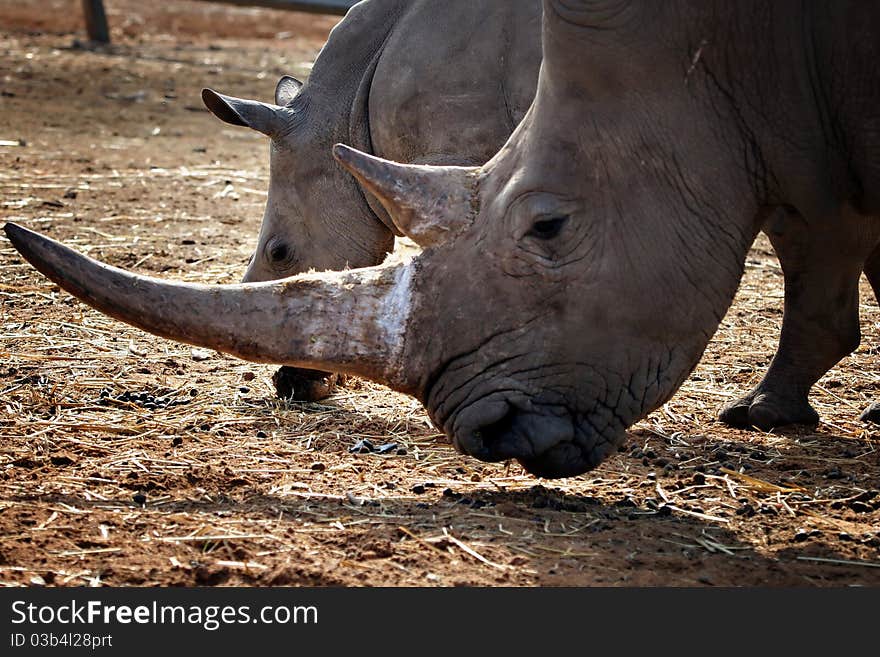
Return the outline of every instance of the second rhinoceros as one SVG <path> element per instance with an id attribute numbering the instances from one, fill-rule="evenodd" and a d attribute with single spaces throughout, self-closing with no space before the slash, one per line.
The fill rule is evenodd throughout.
<path id="1" fill-rule="evenodd" d="M 287 75 L 277 84 L 274 104 L 223 95 L 205 88 L 202 100 L 212 113 L 230 124 L 249 127 L 269 136 L 271 145 L 269 194 L 258 241 L 243 282 L 267 281 L 313 270 L 338 270 L 379 264 L 393 247 L 395 235 L 400 235 L 384 208 L 332 159 L 331 148 L 337 141 L 352 144 L 366 152 L 402 162 L 426 164 L 482 164 L 497 151 L 523 117 L 535 93 L 541 57 L 541 0 L 366 0 L 354 6 L 330 34 L 305 84 Z M 335 374 L 284 367 L 273 378 L 280 396 L 304 400 L 317 400 L 332 392 Z"/>

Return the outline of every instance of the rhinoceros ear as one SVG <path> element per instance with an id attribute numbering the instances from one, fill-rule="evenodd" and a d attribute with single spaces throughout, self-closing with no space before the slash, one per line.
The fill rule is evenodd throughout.
<path id="1" fill-rule="evenodd" d="M 283 124 L 283 108 L 270 104 L 254 100 L 236 98 L 220 94 L 207 88 L 202 90 L 202 99 L 207 108 L 216 116 L 225 122 L 233 125 L 249 127 L 271 137 L 279 131 Z"/>
<path id="2" fill-rule="evenodd" d="M 303 86 L 303 82 L 291 76 L 285 75 L 278 81 L 275 91 L 275 103 L 280 106 L 285 106 L 293 100 Z"/>
<path id="3" fill-rule="evenodd" d="M 333 151 L 334 157 L 361 182 L 365 189 L 375 196 L 388 212 L 399 231 L 422 247 L 436 246 L 451 239 L 473 222 L 472 198 L 476 191 L 478 168 L 470 167 L 418 165 L 401 164 L 370 155 L 342 144 L 335 144 Z"/>

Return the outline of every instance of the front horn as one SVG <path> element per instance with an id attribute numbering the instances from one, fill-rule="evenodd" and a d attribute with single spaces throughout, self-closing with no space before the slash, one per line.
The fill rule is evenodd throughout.
<path id="1" fill-rule="evenodd" d="M 10 222 L 3 227 L 8 239 L 27 261 L 66 291 L 108 315 L 159 336 L 224 352 L 250 361 L 348 373 L 373 380 L 408 394 L 415 388 L 404 375 L 403 356 L 405 334 L 411 303 L 412 263 L 333 272 L 311 273 L 271 282 L 212 286 L 165 281 L 128 272 L 84 256 L 56 241 Z"/>

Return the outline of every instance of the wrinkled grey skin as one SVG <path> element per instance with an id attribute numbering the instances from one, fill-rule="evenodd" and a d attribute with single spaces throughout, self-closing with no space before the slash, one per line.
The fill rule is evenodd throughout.
<path id="1" fill-rule="evenodd" d="M 425 247 L 409 264 L 226 288 L 171 284 L 114 271 L 17 227 L 6 228 L 16 248 L 63 287 L 117 317 L 161 334 L 257 360 L 312 367 L 323 362 L 415 395 L 460 451 L 487 461 L 515 458 L 533 474 L 549 477 L 573 476 L 596 466 L 624 440 L 626 428 L 671 397 L 696 364 L 735 295 L 749 246 L 766 221 L 786 271 L 787 300 L 781 346 L 762 394 L 786 409 L 857 340 L 857 281 L 863 268 L 876 281 L 880 227 L 880 81 L 876 66 L 880 8 L 866 3 L 654 2 L 544 0 L 543 59 L 536 99 L 504 147 L 483 167 L 468 169 L 399 165 L 338 146 L 335 155 L 385 207 L 397 228 Z M 307 333 L 333 325 L 335 300 L 344 307 L 363 308 L 360 328 L 349 337 Z M 303 295 L 311 295 L 325 323 L 303 319 Z M 196 319 L 173 308 L 202 308 Z M 253 331 L 269 325 L 277 339 Z"/>
<path id="2" fill-rule="evenodd" d="M 331 146 L 342 141 L 368 152 L 401 162 L 480 165 L 497 152 L 524 115 L 534 95 L 541 58 L 540 36 L 541 0 L 367 0 L 355 6 L 333 30 L 305 85 L 288 76 L 279 81 L 274 105 L 224 96 L 207 89 L 202 95 L 206 105 L 219 118 L 235 125 L 247 125 L 270 136 L 270 186 L 258 243 L 243 280 L 249 282 L 272 280 L 314 269 L 320 271 L 379 264 L 393 247 L 396 230 L 382 207 L 362 190 L 332 159 Z M 333 388 L 327 373 L 311 374 L 285 367 L 274 378 L 280 396 L 314 400 L 328 395 Z"/>

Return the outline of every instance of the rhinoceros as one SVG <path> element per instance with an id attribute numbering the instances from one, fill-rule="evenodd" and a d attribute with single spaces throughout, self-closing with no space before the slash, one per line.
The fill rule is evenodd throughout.
<path id="1" fill-rule="evenodd" d="M 354 6 L 334 29 L 316 59 L 307 84 L 285 75 L 277 84 L 274 104 L 222 95 L 208 88 L 202 91 L 203 102 L 212 113 L 230 124 L 249 127 L 269 136 L 271 144 L 268 199 L 257 245 L 243 280 L 253 282 L 276 279 L 311 270 L 329 270 L 376 265 L 393 249 L 395 236 L 400 234 L 382 206 L 332 160 L 332 144 L 343 141 L 370 153 L 406 163 L 451 164 L 482 164 L 497 152 L 524 115 L 535 93 L 541 56 L 541 0 L 367 0 Z M 322 399 L 334 389 L 335 375 L 284 367 L 273 377 L 279 396 L 303 400 Z"/>
<path id="2" fill-rule="evenodd" d="M 424 248 L 409 261 L 344 271 L 306 274 L 271 282 L 218 286 L 166 282 L 103 265 L 35 232 L 8 223 L 6 233 L 25 258 L 62 287 L 108 314 L 157 334 L 253 360 L 360 374 L 417 397 L 459 451 L 489 462 L 515 458 L 532 474 L 548 477 L 573 476 L 595 467 L 624 441 L 626 428 L 670 398 L 695 366 L 732 301 L 753 239 L 770 215 L 788 289 L 780 352 L 748 410 L 774 409 L 784 416 L 802 410 L 811 384 L 858 341 L 857 284 L 863 269 L 876 285 L 880 260 L 880 77 L 877 66 L 880 7 L 865 3 L 726 2 L 712 1 L 543 0 L 543 57 L 536 96 L 525 117 L 499 152 L 482 167 L 399 164 L 339 144 L 334 156 L 380 201 L 398 230 Z"/>

